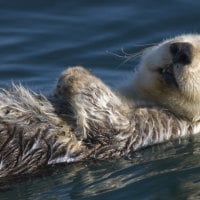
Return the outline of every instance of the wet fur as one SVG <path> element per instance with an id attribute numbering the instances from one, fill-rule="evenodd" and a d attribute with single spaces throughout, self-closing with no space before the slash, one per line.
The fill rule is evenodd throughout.
<path id="1" fill-rule="evenodd" d="M 91 159 L 102 159 L 127 155 L 131 152 L 147 146 L 159 143 L 199 132 L 199 126 L 178 118 L 173 114 L 165 110 L 154 108 L 137 108 L 131 105 L 117 95 L 112 91 L 103 83 L 89 72 L 81 67 L 75 67 L 67 70 L 62 74 L 54 94 L 47 98 L 29 91 L 22 87 L 18 87 L 14 86 L 10 91 L 2 90 L 0 97 L 0 105 L 1 109 L 0 118 L 0 134 L 1 138 L 0 149 L 0 177 L 23 174 L 32 173 L 45 166 L 63 162 L 67 163 Z"/>
<path id="2" fill-rule="evenodd" d="M 63 121 L 63 118 L 71 113 L 68 108 L 64 110 L 65 114 L 62 114 L 57 107 L 62 108 L 65 104 L 60 105 L 60 100 L 55 98 L 52 102 L 45 97 L 34 93 L 20 86 L 14 86 L 9 90 L 2 90 L 0 94 L 0 135 L 1 139 L 0 144 L 0 177 L 31 173 L 47 165 L 62 162 L 73 162 L 82 158 L 82 152 L 85 147 L 76 138 L 73 131 L 73 127 L 69 125 L 67 121 Z"/>
<path id="3" fill-rule="evenodd" d="M 143 107 L 136 105 L 131 101 L 126 99 L 119 94 L 113 91 L 100 80 L 87 70 L 81 67 L 74 67 L 66 70 L 62 73 L 58 81 L 55 91 L 48 98 L 25 89 L 21 86 L 14 86 L 9 90 L 1 90 L 0 95 L 0 177 L 5 177 L 14 175 L 34 173 L 36 171 L 49 165 L 60 163 L 68 163 L 92 159 L 102 159 L 125 156 L 132 152 L 145 147 L 178 138 L 196 134 L 200 131 L 200 124 L 197 122 L 193 122 L 169 109 L 161 108 L 156 106 L 152 107 Z"/>
<path id="4" fill-rule="evenodd" d="M 57 90 L 60 97 L 67 100 L 70 95 L 71 105 L 75 113 L 77 120 L 78 133 L 77 137 L 90 147 L 93 152 L 90 156 L 97 158 L 107 158 L 115 156 L 121 156 L 126 155 L 131 152 L 147 146 L 192 134 L 195 134 L 199 132 L 199 123 L 191 123 L 188 121 L 178 117 L 167 110 L 156 107 L 151 108 L 137 107 L 131 104 L 123 98 L 116 94 L 100 80 L 94 76 L 88 71 L 80 67 L 76 67 L 66 70 L 62 75 Z"/>

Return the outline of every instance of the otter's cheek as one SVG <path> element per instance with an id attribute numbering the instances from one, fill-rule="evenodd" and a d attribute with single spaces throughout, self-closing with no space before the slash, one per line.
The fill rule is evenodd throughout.
<path id="1" fill-rule="evenodd" d="M 155 70 L 158 70 L 159 68 L 163 68 L 164 66 L 169 65 L 172 61 L 171 53 L 170 52 L 169 48 L 170 44 L 166 43 L 167 44 L 164 44 L 159 47 L 155 50 L 151 56 L 152 63 L 152 67 L 151 68 Z"/>
<path id="2" fill-rule="evenodd" d="M 153 76 L 146 78 L 144 82 L 143 83 L 143 87 L 142 89 L 145 94 L 146 97 L 147 95 L 152 97 L 155 98 L 159 97 L 162 93 L 163 92 L 163 88 L 165 87 L 162 83 L 157 76 Z"/>
<path id="3" fill-rule="evenodd" d="M 189 66 L 185 66 L 178 64 L 175 66 L 174 67 L 174 75 L 176 79 L 177 83 L 180 89 L 180 87 L 185 87 L 186 85 L 190 85 L 190 80 L 194 80 L 191 78 L 194 78 L 192 74 L 194 74 L 190 72 L 190 68 Z"/>

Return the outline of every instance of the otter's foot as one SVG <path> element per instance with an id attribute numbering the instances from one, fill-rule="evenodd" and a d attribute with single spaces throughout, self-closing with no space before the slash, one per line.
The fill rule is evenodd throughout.
<path id="1" fill-rule="evenodd" d="M 107 138 L 108 135 L 113 133 L 108 131 L 120 128 L 118 124 L 122 124 L 122 121 L 125 120 L 124 123 L 128 123 L 127 119 L 124 115 L 123 111 L 125 107 L 122 103 L 120 98 L 115 95 L 102 81 L 93 75 L 87 70 L 81 67 L 74 67 L 68 69 L 63 72 L 58 82 L 56 91 L 58 95 L 71 104 L 74 113 L 77 120 L 77 136 L 81 137 L 81 139 L 86 139 L 88 138 L 97 140 L 99 133 L 101 133 L 101 137 Z"/>

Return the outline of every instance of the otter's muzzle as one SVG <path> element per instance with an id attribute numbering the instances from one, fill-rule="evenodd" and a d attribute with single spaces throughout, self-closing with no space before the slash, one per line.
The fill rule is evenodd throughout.
<path id="1" fill-rule="evenodd" d="M 177 43 L 172 43 L 170 46 L 170 52 L 172 56 L 172 59 L 173 63 L 182 64 L 186 65 L 191 63 L 192 62 L 193 52 L 193 48 L 192 44 L 185 42 L 175 42 Z"/>

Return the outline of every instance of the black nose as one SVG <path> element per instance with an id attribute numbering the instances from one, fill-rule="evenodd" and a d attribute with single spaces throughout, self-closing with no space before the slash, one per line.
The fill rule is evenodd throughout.
<path id="1" fill-rule="evenodd" d="M 193 47 L 190 43 L 184 42 L 175 42 L 177 43 L 172 43 L 170 46 L 170 50 L 172 57 L 173 62 L 175 63 L 186 64 L 190 64 L 192 61 L 192 55 Z"/>

